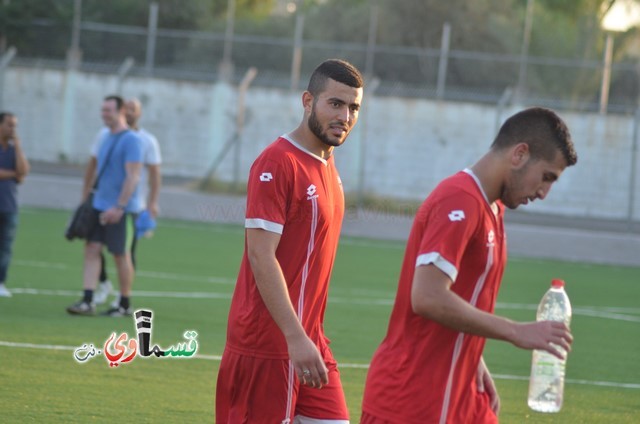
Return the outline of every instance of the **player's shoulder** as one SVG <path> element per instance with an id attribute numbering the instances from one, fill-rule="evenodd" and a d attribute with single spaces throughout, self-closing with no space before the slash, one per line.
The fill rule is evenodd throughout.
<path id="1" fill-rule="evenodd" d="M 472 176 L 466 172 L 461 171 L 441 181 L 434 189 L 427 198 L 420 209 L 419 215 L 426 217 L 435 213 L 442 213 L 467 216 L 479 218 L 485 209 L 485 205 L 486 201 Z"/>
<path id="2" fill-rule="evenodd" d="M 122 140 L 128 142 L 128 143 L 135 142 L 140 143 L 142 140 L 142 138 L 136 131 L 132 130 L 125 130 L 123 134 L 122 135 Z"/>
<path id="3" fill-rule="evenodd" d="M 144 128 L 140 128 L 137 132 L 140 138 L 151 143 L 156 144 L 158 143 L 157 138 L 150 132 Z"/>
<path id="4" fill-rule="evenodd" d="M 474 177 L 467 172 L 461 171 L 446 178 L 440 182 L 432 192 L 430 197 L 434 197 L 438 200 L 450 199 L 454 199 L 458 198 L 462 201 L 470 201 L 474 203 L 483 201 L 482 194 Z"/>
<path id="5" fill-rule="evenodd" d="M 294 172 L 295 166 L 294 166 L 288 141 L 281 136 L 265 148 L 258 156 L 253 163 L 250 173 L 253 175 L 258 175 L 261 182 L 267 181 L 271 181 L 276 178 L 281 181 L 282 176 L 287 181 Z"/>
<path id="6" fill-rule="evenodd" d="M 287 139 L 281 136 L 279 137 L 265 148 L 260 154 L 256 160 L 255 163 L 268 162 L 277 163 L 283 165 L 291 162 L 295 154 L 293 147 L 288 141 Z"/>

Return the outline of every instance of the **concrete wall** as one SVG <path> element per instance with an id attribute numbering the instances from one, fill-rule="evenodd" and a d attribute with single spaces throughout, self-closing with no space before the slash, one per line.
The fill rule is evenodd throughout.
<path id="1" fill-rule="evenodd" d="M 365 95 L 360 121 L 345 145 L 337 150 L 337 161 L 346 190 L 353 193 L 361 187 L 370 194 L 407 200 L 422 200 L 440 179 L 472 163 L 487 150 L 501 122 L 518 108 L 502 111 L 492 106 Z M 19 116 L 21 133 L 27 154 L 36 160 L 83 162 L 87 160 L 90 146 L 101 124 L 99 111 L 102 97 L 116 91 L 118 82 L 115 76 L 44 69 L 11 67 L 6 71 L 4 105 Z M 218 84 L 129 77 L 122 86 L 122 95 L 140 97 L 144 106 L 142 125 L 158 137 L 163 153 L 165 174 L 198 177 L 203 175 L 235 132 L 238 94 L 234 87 Z M 631 155 L 635 119 L 631 116 L 607 116 L 561 112 L 571 130 L 579 155 L 578 165 L 566 171 L 547 199 L 527 207 L 527 211 L 585 217 L 628 219 L 630 190 L 640 190 L 640 176 L 631 182 L 632 159 L 640 169 L 640 154 Z M 279 135 L 294 128 L 301 118 L 301 94 L 282 90 L 253 87 L 246 95 L 246 125 L 240 139 L 238 176 L 244 182 L 252 162 L 262 149 Z M 234 177 L 235 152 L 232 148 L 215 175 L 219 179 L 230 180 Z M 635 220 L 640 220 L 640 192 L 635 197 L 632 214 Z"/>

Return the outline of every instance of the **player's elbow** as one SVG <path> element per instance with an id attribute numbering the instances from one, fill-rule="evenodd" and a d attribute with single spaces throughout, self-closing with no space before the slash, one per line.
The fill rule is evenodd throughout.
<path id="1" fill-rule="evenodd" d="M 432 319 L 437 318 L 438 304 L 434 300 L 434 298 L 424 293 L 419 293 L 414 290 L 411 295 L 411 301 L 412 311 L 416 314 L 425 318 Z"/>

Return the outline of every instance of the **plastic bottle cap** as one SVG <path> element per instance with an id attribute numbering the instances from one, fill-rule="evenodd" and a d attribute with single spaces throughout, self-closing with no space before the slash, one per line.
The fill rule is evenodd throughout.
<path id="1" fill-rule="evenodd" d="M 560 279 L 553 279 L 552 282 L 552 287 L 559 288 L 561 288 L 565 286 L 565 284 L 564 280 Z"/>

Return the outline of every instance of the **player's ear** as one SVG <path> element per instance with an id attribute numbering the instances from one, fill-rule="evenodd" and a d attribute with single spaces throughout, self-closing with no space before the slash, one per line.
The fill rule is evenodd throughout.
<path id="1" fill-rule="evenodd" d="M 311 113 L 314 99 L 314 96 L 308 91 L 304 91 L 302 95 L 302 103 L 306 114 L 310 114 Z"/>
<path id="2" fill-rule="evenodd" d="M 527 143 L 521 142 L 514 146 L 511 150 L 510 161 L 511 159 L 511 164 L 514 168 L 518 169 L 528 162 L 530 156 L 529 147 Z"/>

